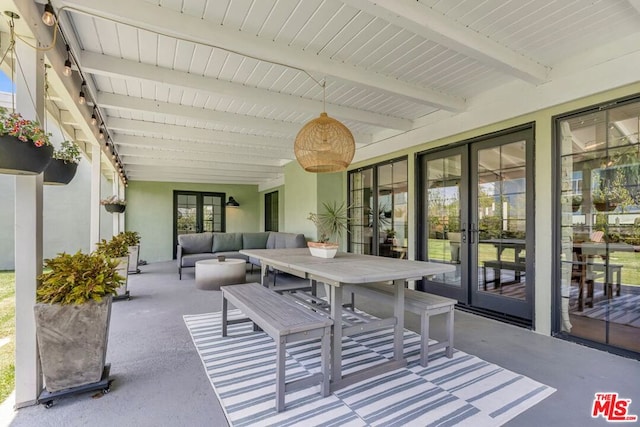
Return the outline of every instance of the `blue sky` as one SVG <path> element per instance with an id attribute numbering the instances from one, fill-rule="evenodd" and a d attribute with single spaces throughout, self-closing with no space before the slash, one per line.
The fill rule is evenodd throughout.
<path id="1" fill-rule="evenodd" d="M 0 92 L 13 92 L 11 80 L 8 78 L 4 72 L 0 70 Z"/>

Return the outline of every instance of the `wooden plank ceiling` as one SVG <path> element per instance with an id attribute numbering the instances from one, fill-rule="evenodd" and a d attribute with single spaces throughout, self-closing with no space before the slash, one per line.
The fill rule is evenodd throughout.
<path id="1" fill-rule="evenodd" d="M 636 1 L 606 0 L 263 0 L 51 0 L 74 56 L 86 78 L 91 102 L 95 102 L 105 120 L 108 135 L 123 162 L 129 180 L 208 182 L 264 184 L 281 178 L 284 164 L 294 160 L 293 140 L 304 123 L 318 116 L 323 108 L 323 91 L 318 83 L 326 79 L 326 112 L 344 123 L 354 133 L 358 149 L 388 139 L 387 151 L 394 151 L 393 138 L 421 126 L 421 119 L 441 110 L 462 115 L 477 98 L 518 80 L 533 86 L 550 81 L 555 65 L 570 63 L 569 58 L 639 33 L 640 16 Z"/>

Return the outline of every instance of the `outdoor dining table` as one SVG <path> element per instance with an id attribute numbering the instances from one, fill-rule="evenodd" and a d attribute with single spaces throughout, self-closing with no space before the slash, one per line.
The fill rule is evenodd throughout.
<path id="1" fill-rule="evenodd" d="M 426 276 L 456 271 L 455 267 L 448 264 L 407 260 L 340 252 L 333 258 L 329 259 L 311 256 L 307 247 L 295 249 L 255 249 L 241 250 L 241 254 L 261 260 L 262 270 L 262 284 L 266 286 L 269 268 L 281 271 L 303 278 L 329 285 L 330 316 L 334 322 L 331 344 L 331 390 L 334 391 L 371 377 L 407 366 L 403 351 L 404 341 L 404 292 L 406 280 L 419 280 Z M 345 325 L 342 318 L 343 302 L 343 285 L 349 284 L 364 286 L 371 283 L 394 281 L 394 296 L 393 300 L 394 314 L 392 318 L 375 320 L 365 325 Z M 342 337 L 371 330 L 393 328 L 394 332 L 393 345 L 393 358 L 346 375 L 342 374 Z"/>

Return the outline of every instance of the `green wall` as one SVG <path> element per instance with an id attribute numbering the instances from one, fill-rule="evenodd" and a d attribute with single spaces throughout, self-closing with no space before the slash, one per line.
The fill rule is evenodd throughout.
<path id="1" fill-rule="evenodd" d="M 315 240 L 317 236 L 317 231 L 313 223 L 307 219 L 309 213 L 321 211 L 323 202 L 331 202 L 335 200 L 339 203 L 345 199 L 346 189 L 345 173 L 318 174 L 306 172 L 295 161 L 285 165 L 285 208 L 286 220 L 285 231 L 304 233 L 308 240 Z"/>
<path id="2" fill-rule="evenodd" d="M 205 184 L 133 181 L 126 190 L 127 208 L 125 212 L 126 218 L 126 229 L 139 232 L 141 236 L 141 247 L 140 258 L 150 262 L 168 260 L 172 259 L 173 249 L 173 190 L 222 192 L 226 194 L 226 198 L 232 195 L 241 206 L 237 208 L 226 208 L 226 231 L 230 232 L 251 231 L 260 231 L 260 213 L 258 191 L 258 185 Z"/>

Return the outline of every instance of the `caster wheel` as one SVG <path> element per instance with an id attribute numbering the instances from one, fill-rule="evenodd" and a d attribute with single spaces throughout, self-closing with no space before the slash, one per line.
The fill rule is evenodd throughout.
<path id="1" fill-rule="evenodd" d="M 106 388 L 102 390 L 103 395 L 104 394 L 108 394 L 110 392 L 110 388 Z"/>
<path id="2" fill-rule="evenodd" d="M 49 400 L 51 401 L 48 401 L 44 403 L 44 407 L 47 409 L 51 408 L 53 405 L 53 401 Z"/>

